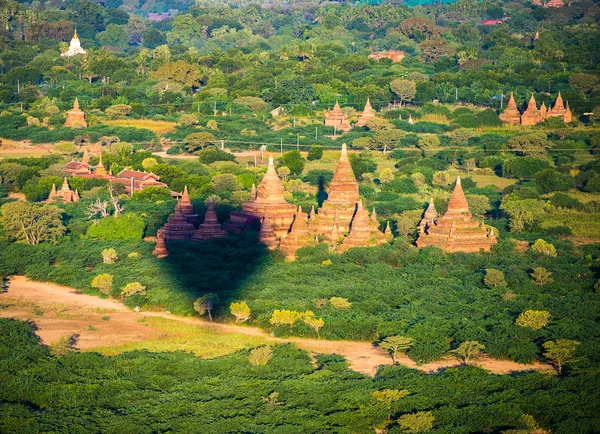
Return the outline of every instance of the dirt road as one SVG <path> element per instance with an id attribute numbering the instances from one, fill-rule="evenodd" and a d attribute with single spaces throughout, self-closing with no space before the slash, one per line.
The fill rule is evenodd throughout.
<path id="1" fill-rule="evenodd" d="M 176 333 L 165 334 L 165 330 L 145 318 L 164 319 L 191 326 L 193 333 L 202 334 L 209 339 L 214 336 L 215 340 L 230 340 L 235 338 L 236 347 L 222 348 L 223 353 L 231 352 L 246 346 L 255 346 L 265 343 L 280 343 L 291 342 L 313 354 L 340 354 L 349 361 L 351 369 L 373 376 L 381 365 L 391 365 L 391 360 L 386 352 L 367 342 L 334 341 L 298 338 L 278 339 L 257 328 L 232 324 L 214 323 L 190 317 L 183 317 L 163 312 L 133 312 L 117 300 L 100 298 L 78 293 L 74 289 L 49 283 L 34 282 L 20 276 L 14 276 L 9 282 L 7 291 L 0 295 L 0 316 L 34 321 L 39 328 L 37 333 L 45 344 L 52 344 L 62 336 L 79 334 L 77 345 L 81 350 L 135 344 L 139 347 L 147 343 L 149 349 L 153 349 L 152 343 L 162 339 L 163 347 L 166 339 L 179 337 Z M 514 371 L 535 370 L 552 370 L 549 365 L 537 363 L 530 365 L 519 364 L 511 361 L 482 358 L 476 364 L 494 373 L 502 374 Z M 432 372 L 460 364 L 453 358 L 419 366 L 406 356 L 401 356 L 396 359 L 400 364 L 427 372 Z"/>

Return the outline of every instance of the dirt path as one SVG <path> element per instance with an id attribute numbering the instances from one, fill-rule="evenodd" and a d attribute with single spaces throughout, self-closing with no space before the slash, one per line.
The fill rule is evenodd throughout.
<path id="1" fill-rule="evenodd" d="M 35 282 L 17 275 L 9 281 L 7 291 L 0 295 L 0 317 L 11 317 L 25 320 L 32 319 L 40 329 L 36 332 L 44 344 L 52 344 L 62 336 L 75 334 L 79 335 L 77 346 L 83 350 L 132 344 L 138 344 L 168 338 L 176 338 L 176 334 L 165 333 L 163 329 L 145 321 L 146 317 L 171 320 L 175 323 L 193 326 L 196 333 L 213 334 L 220 339 L 235 338 L 239 346 L 230 350 L 271 342 L 276 343 L 291 342 L 314 354 L 341 354 L 348 360 L 352 369 L 373 376 L 379 366 L 392 364 L 386 352 L 366 342 L 320 340 L 300 338 L 281 339 L 273 337 L 259 328 L 220 323 L 213 323 L 195 318 L 178 316 L 164 312 L 133 312 L 118 301 L 81 294 L 70 288 L 49 283 Z M 482 358 L 477 365 L 494 373 L 502 374 L 514 371 L 535 370 L 552 370 L 549 365 L 541 364 L 523 365 L 511 361 Z M 397 360 L 400 364 L 427 372 L 432 372 L 460 364 L 453 358 L 419 366 L 406 356 L 402 356 Z"/>

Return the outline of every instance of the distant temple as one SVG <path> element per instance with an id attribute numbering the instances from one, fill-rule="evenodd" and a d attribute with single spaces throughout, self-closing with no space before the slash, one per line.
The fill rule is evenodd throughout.
<path id="1" fill-rule="evenodd" d="M 67 113 L 67 117 L 64 126 L 72 128 L 87 128 L 88 124 L 85 117 L 85 113 L 81 110 L 79 104 L 77 97 L 74 102 L 73 108 Z"/>
<path id="2" fill-rule="evenodd" d="M 61 54 L 62 57 L 72 57 L 79 54 L 86 54 L 87 52 L 81 46 L 80 40 L 78 36 L 77 32 L 75 29 L 74 35 L 70 43 L 68 50 L 62 53 Z"/>
<path id="3" fill-rule="evenodd" d="M 349 122 L 347 115 L 343 113 L 337 101 L 334 107 L 326 116 L 325 122 L 325 126 L 335 127 L 338 131 L 342 131 L 346 132 L 351 130 L 352 128 Z"/>
<path id="4" fill-rule="evenodd" d="M 469 210 L 467 200 L 464 194 L 459 176 L 455 188 L 451 196 L 446 213 L 439 219 L 432 200 L 430 203 L 419 226 L 419 233 L 416 243 L 418 248 L 423 248 L 429 246 L 436 246 L 447 252 L 489 252 L 497 240 L 492 229 L 486 230 L 484 223 L 474 219 Z"/>
<path id="5" fill-rule="evenodd" d="M 168 188 L 167 184 L 163 183 L 159 181 L 160 177 L 157 174 L 127 169 L 124 169 L 115 176 L 105 168 L 103 162 L 102 151 L 100 151 L 98 166 L 94 167 L 89 165 L 89 157 L 86 150 L 82 161 L 73 160 L 66 165 L 64 172 L 69 176 L 74 176 L 86 178 L 93 178 L 106 179 L 112 182 L 118 183 L 123 185 L 128 194 L 145 189 L 149 187 L 153 187 Z"/>
<path id="6" fill-rule="evenodd" d="M 55 183 L 52 185 L 52 189 L 46 202 L 53 202 L 57 200 L 61 201 L 66 203 L 79 202 L 80 198 L 79 194 L 77 190 L 73 191 L 70 188 L 66 177 L 65 176 L 61 189 L 57 191 Z"/>
<path id="7" fill-rule="evenodd" d="M 387 51 L 374 52 L 368 55 L 368 59 L 379 60 L 385 58 L 392 60 L 394 62 L 400 62 L 405 56 L 405 52 L 398 50 L 385 50 Z"/>
<path id="8" fill-rule="evenodd" d="M 533 0 L 532 5 L 541 6 L 545 8 L 560 8 L 564 6 L 565 6 L 565 4 L 563 0 L 550 0 L 544 4 L 541 0 Z M 569 5 L 570 7 L 570 2 Z"/>
<path id="9" fill-rule="evenodd" d="M 357 122 L 356 125 L 361 127 L 366 125 L 368 121 L 372 120 L 376 118 L 376 114 L 370 102 L 370 99 L 368 98 L 362 113 Z"/>
<path id="10" fill-rule="evenodd" d="M 567 103 L 566 108 L 561 95 L 559 92 L 553 108 L 547 109 L 544 102 L 538 110 L 536 101 L 533 95 L 531 97 L 525 111 L 521 114 L 518 109 L 512 92 L 508 103 L 504 112 L 498 116 L 503 122 L 513 124 L 520 124 L 526 126 L 530 126 L 542 122 L 550 117 L 560 117 L 564 123 L 568 123 L 572 121 L 572 114 Z"/>

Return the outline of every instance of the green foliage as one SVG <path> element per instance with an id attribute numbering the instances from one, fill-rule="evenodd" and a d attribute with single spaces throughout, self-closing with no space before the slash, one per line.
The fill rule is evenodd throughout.
<path id="1" fill-rule="evenodd" d="M 108 274 L 99 274 L 93 278 L 91 284 L 92 287 L 98 289 L 102 293 L 108 295 L 112 294 L 113 286 L 113 276 Z"/>
<path id="2" fill-rule="evenodd" d="M 464 364 L 468 365 L 473 359 L 477 359 L 481 354 L 483 349 L 485 349 L 485 345 L 482 344 L 477 341 L 465 341 L 460 344 L 456 349 L 452 351 Z"/>
<path id="3" fill-rule="evenodd" d="M 535 331 L 544 328 L 548 323 L 550 313 L 546 311 L 526 310 L 519 315 L 515 322 L 516 326 L 526 327 L 531 329 Z"/>
<path id="4" fill-rule="evenodd" d="M 210 321 L 213 321 L 212 315 L 212 311 L 217 303 L 220 301 L 218 295 L 212 293 L 208 293 L 199 298 L 194 302 L 193 306 L 195 311 L 200 315 L 208 314 Z"/>
<path id="5" fill-rule="evenodd" d="M 319 145 L 312 145 L 309 150 L 307 157 L 308 161 L 314 161 L 319 160 L 322 158 L 323 154 L 323 147 Z"/>
<path id="6" fill-rule="evenodd" d="M 543 285 L 555 282 L 553 281 L 555 280 L 551 278 L 552 273 L 546 270 L 545 268 L 541 267 L 535 267 L 530 275 L 536 284 Z"/>
<path id="7" fill-rule="evenodd" d="M 136 295 L 145 295 L 146 293 L 146 286 L 145 286 L 138 282 L 130 282 L 122 288 L 121 289 L 121 295 L 126 298 L 129 297 Z"/>
<path id="8" fill-rule="evenodd" d="M 45 241 L 57 242 L 59 238 L 64 234 L 65 228 L 61 220 L 62 213 L 60 209 L 54 206 L 48 205 L 39 206 L 23 202 L 13 202 L 4 204 L 1 208 L 0 224 L 4 227 L 7 235 L 14 238 L 19 241 L 23 241 L 31 245 L 36 245 Z"/>
<path id="9" fill-rule="evenodd" d="M 557 255 L 556 248 L 551 244 L 542 239 L 537 239 L 531 247 L 532 251 L 537 254 L 552 257 L 556 257 Z"/>
<path id="10" fill-rule="evenodd" d="M 413 339 L 409 337 L 401 336 L 389 336 L 381 341 L 378 347 L 382 348 L 390 353 L 393 362 L 395 362 L 396 357 L 398 352 L 405 352 L 413 346 Z"/>
<path id="11" fill-rule="evenodd" d="M 249 306 L 248 306 L 246 302 L 232 302 L 229 307 L 231 314 L 236 318 L 236 322 L 244 322 L 250 319 L 251 314 L 251 310 Z"/>
<path id="12" fill-rule="evenodd" d="M 350 154 L 349 159 L 354 174 L 357 179 L 361 180 L 365 173 L 373 173 L 377 170 L 377 165 L 372 159 L 369 153 L 364 152 L 360 154 Z"/>
<path id="13" fill-rule="evenodd" d="M 211 164 L 217 161 L 235 161 L 235 156 L 227 152 L 212 148 L 208 148 L 210 149 L 205 149 L 198 151 L 197 155 L 199 156 L 199 161 L 204 164 Z"/>
<path id="14" fill-rule="evenodd" d="M 146 224 L 142 218 L 134 214 L 127 213 L 121 215 L 117 218 L 111 217 L 105 217 L 96 223 L 92 223 L 88 229 L 86 234 L 88 238 L 100 240 L 131 240 L 142 239 Z"/>
<path id="15" fill-rule="evenodd" d="M 506 287 L 507 285 L 505 279 L 504 274 L 501 270 L 491 269 L 485 269 L 484 284 L 489 287 Z"/>
<path id="16" fill-rule="evenodd" d="M 410 414 L 406 414 L 399 417 L 398 422 L 399 426 L 403 429 L 403 431 L 411 433 L 428 432 L 432 430 L 435 422 L 435 418 L 430 410 L 426 412 L 419 412 Z"/>
<path id="17" fill-rule="evenodd" d="M 132 200 L 147 201 L 155 202 L 159 201 L 163 201 L 172 200 L 171 192 L 166 188 L 150 186 L 142 190 L 134 192 L 132 196 Z"/>
<path id="18" fill-rule="evenodd" d="M 281 159 L 281 164 L 289 169 L 292 175 L 300 175 L 304 169 L 306 162 L 302 157 L 299 151 L 290 151 L 284 153 Z"/>
<path id="19" fill-rule="evenodd" d="M 555 364 L 559 374 L 561 373 L 564 365 L 572 359 L 577 347 L 580 343 L 578 341 L 566 339 L 558 339 L 555 341 L 549 341 L 544 343 L 543 346 L 545 350 L 544 356 L 554 364 Z"/>

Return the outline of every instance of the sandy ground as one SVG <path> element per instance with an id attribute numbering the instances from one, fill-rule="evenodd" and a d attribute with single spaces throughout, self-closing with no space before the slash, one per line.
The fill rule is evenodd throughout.
<path id="1" fill-rule="evenodd" d="M 314 354 L 341 354 L 349 361 L 351 369 L 373 376 L 381 365 L 391 365 L 391 360 L 386 352 L 369 343 L 348 341 L 334 341 L 298 338 L 281 339 L 275 338 L 258 328 L 219 323 L 213 323 L 190 317 L 182 317 L 164 312 L 132 312 L 117 300 L 100 298 L 78 293 L 74 289 L 49 283 L 34 282 L 20 276 L 14 276 L 8 283 L 6 291 L 0 295 L 0 317 L 8 317 L 33 321 L 40 329 L 36 332 L 44 344 L 52 344 L 65 335 L 78 335 L 77 347 L 83 350 L 109 346 L 115 346 L 154 339 L 165 333 L 161 330 L 139 321 L 144 317 L 156 316 L 211 329 L 220 334 L 239 334 L 264 338 L 275 343 L 284 342 L 291 342 Z M 552 370 L 549 365 L 537 363 L 530 365 L 519 364 L 511 361 L 482 358 L 476 363 L 483 368 L 497 374 L 528 370 Z M 429 364 L 419 365 L 404 355 L 397 358 L 397 362 L 406 366 L 428 372 L 460 365 L 456 359 L 448 359 Z M 110 321 L 102 320 L 105 316 L 110 316 Z"/>

